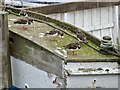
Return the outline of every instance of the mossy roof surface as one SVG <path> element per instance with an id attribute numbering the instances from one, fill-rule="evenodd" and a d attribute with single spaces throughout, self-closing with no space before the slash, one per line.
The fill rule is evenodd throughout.
<path id="1" fill-rule="evenodd" d="M 76 42 L 78 41 L 74 38 L 66 34 L 64 34 L 64 38 L 57 37 L 54 39 L 58 41 L 56 42 L 57 41 L 52 41 L 50 40 L 51 38 L 47 36 L 45 36 L 41 37 L 41 35 L 45 33 L 54 29 L 54 28 L 44 23 L 42 23 L 34 21 L 32 25 L 26 25 L 14 24 L 14 21 L 21 17 L 16 16 L 11 14 L 9 14 L 8 17 L 9 30 L 20 35 L 20 36 L 24 36 L 23 37 L 28 39 L 41 46 L 42 46 L 51 51 L 54 52 L 54 49 L 55 51 L 57 47 L 63 48 L 64 50 L 64 46 L 70 44 L 68 43 Z M 84 44 L 83 44 L 80 50 L 76 50 L 74 53 L 77 55 L 73 55 L 72 52 L 73 51 L 67 50 L 68 52 L 68 59 L 118 59 L 117 57 L 110 55 L 105 55 L 101 54 L 88 46 Z M 94 47 L 98 49 L 99 49 L 99 46 L 97 46 L 92 42 L 88 41 L 89 44 Z"/>

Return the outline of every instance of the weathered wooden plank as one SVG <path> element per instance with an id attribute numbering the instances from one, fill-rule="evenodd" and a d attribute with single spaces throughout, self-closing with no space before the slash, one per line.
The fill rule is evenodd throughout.
<path id="1" fill-rule="evenodd" d="M 68 12 L 76 10 L 81 10 L 94 8 L 105 7 L 110 6 L 114 6 L 120 4 L 117 2 L 71 2 L 73 3 L 68 3 L 56 5 L 47 6 L 34 8 L 29 8 L 29 10 L 35 11 L 39 13 L 47 14 L 62 13 Z"/>
<path id="2" fill-rule="evenodd" d="M 5 88 L 9 88 L 10 87 L 12 83 L 11 74 L 11 69 L 9 56 L 9 52 L 8 48 L 9 50 L 8 45 L 8 22 L 7 13 L 5 12 L 0 11 L 0 89 Z"/>

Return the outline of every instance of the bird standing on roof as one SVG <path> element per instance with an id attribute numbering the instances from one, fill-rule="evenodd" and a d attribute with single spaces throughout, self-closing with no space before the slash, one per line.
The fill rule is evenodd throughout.
<path id="1" fill-rule="evenodd" d="M 82 42 L 86 41 L 86 36 L 82 31 L 78 30 L 76 30 L 76 35 L 79 41 L 84 41 Z"/>
<path id="2" fill-rule="evenodd" d="M 108 74 L 110 70 L 109 69 L 105 69 L 105 70 Z"/>
<path id="3" fill-rule="evenodd" d="M 29 25 L 33 23 L 33 20 L 29 18 L 21 18 L 19 19 L 15 21 L 14 20 L 14 24 L 25 24 L 23 25 L 28 24 Z M 21 26 L 23 27 L 21 28 L 26 30 L 28 28 L 24 26 Z"/>
<path id="4" fill-rule="evenodd" d="M 13 23 L 16 24 L 29 24 L 29 26 L 32 22 L 33 24 L 33 20 L 29 18 L 21 18 L 19 19 Z"/>
<path id="5" fill-rule="evenodd" d="M 72 50 L 73 54 L 74 55 L 75 55 L 74 51 L 77 50 L 79 50 L 81 47 L 81 43 L 75 42 L 77 43 L 71 43 L 65 46 L 65 49 L 69 49 Z"/>
<path id="6" fill-rule="evenodd" d="M 96 88 L 96 81 L 98 80 L 94 79 L 92 82 L 92 88 Z"/>
<path id="7" fill-rule="evenodd" d="M 21 10 L 19 14 L 21 16 L 29 17 L 28 16 L 28 15 L 25 10 Z"/>
<path id="8" fill-rule="evenodd" d="M 51 30 L 53 31 L 50 31 L 46 33 L 45 32 L 45 36 L 55 37 L 58 36 L 62 38 L 63 38 L 64 33 L 60 31 L 56 30 Z"/>

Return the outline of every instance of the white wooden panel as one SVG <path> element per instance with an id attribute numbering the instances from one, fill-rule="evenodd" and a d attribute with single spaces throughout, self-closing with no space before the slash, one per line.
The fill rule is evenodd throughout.
<path id="1" fill-rule="evenodd" d="M 115 7 L 111 6 L 108 8 L 108 14 L 109 12 L 108 17 L 108 21 L 109 23 L 113 23 L 113 8 Z"/>
<path id="2" fill-rule="evenodd" d="M 59 13 L 57 14 L 50 14 L 49 16 L 52 18 L 62 21 L 64 21 L 64 13 Z"/>
<path id="3" fill-rule="evenodd" d="M 109 28 L 109 34 L 112 38 L 112 34 L 113 28 Z"/>
<path id="4" fill-rule="evenodd" d="M 92 34 L 97 37 L 101 39 L 101 31 L 100 30 L 98 31 L 93 31 L 93 33 Z"/>
<path id="5" fill-rule="evenodd" d="M 74 25 L 75 21 L 74 23 L 75 20 L 74 15 L 75 15 L 74 11 L 70 12 L 67 12 L 67 17 L 64 18 L 66 18 L 65 21 L 70 23 L 70 24 Z"/>
<path id="6" fill-rule="evenodd" d="M 110 37 L 114 38 L 114 42 L 115 40 L 118 35 L 117 36 L 118 32 L 117 34 L 118 30 L 118 25 L 117 27 L 118 22 L 117 21 L 118 15 L 116 11 L 118 10 L 114 7 L 116 6 L 110 6 L 108 7 L 96 8 L 84 10 L 75 11 L 63 13 L 58 14 L 54 15 L 54 14 L 50 16 L 53 17 L 59 20 L 69 23 L 81 28 L 81 27 L 84 28 L 85 28 L 85 30 L 94 35 L 98 37 L 101 37 L 106 34 L 112 36 Z M 101 35 L 97 35 L 99 34 L 101 33 Z M 102 29 L 102 33 L 101 31 Z M 94 32 L 95 31 L 97 32 Z"/>
<path id="7" fill-rule="evenodd" d="M 109 28 L 109 35 L 112 39 L 113 42 L 113 28 Z"/>
<path id="8" fill-rule="evenodd" d="M 60 20 L 63 21 L 64 21 L 64 13 L 61 13 L 60 16 Z"/>
<path id="9" fill-rule="evenodd" d="M 84 27 L 86 30 L 90 30 L 89 29 L 91 26 L 91 17 L 92 19 L 91 13 L 91 9 L 87 9 L 89 10 L 84 10 Z"/>
<path id="10" fill-rule="evenodd" d="M 75 22 L 75 15 L 74 11 L 72 12 L 67 12 L 65 15 L 65 19 L 64 17 L 65 21 L 66 22 L 67 22 L 73 25 L 75 24 L 74 20 Z"/>
<path id="11" fill-rule="evenodd" d="M 51 16 L 49 17 L 56 19 L 56 14 L 52 14 L 48 16 Z"/>
<path id="12" fill-rule="evenodd" d="M 75 26 L 79 27 L 83 27 L 84 23 L 83 25 L 84 21 L 83 23 L 84 18 L 83 17 L 84 11 L 82 10 L 80 11 L 75 11 Z"/>
<path id="13" fill-rule="evenodd" d="M 56 15 L 55 19 L 60 20 L 61 20 L 61 14 L 56 14 Z"/>
<path id="14" fill-rule="evenodd" d="M 100 15 L 101 11 L 100 13 L 100 8 L 94 8 L 96 9 L 92 9 L 92 26 L 99 26 L 101 21 L 101 20 L 100 17 L 101 19 Z"/>
<path id="15" fill-rule="evenodd" d="M 101 34 L 102 34 L 101 38 L 105 35 L 109 35 L 107 36 L 111 35 L 109 33 L 109 29 L 103 29 L 102 31 L 101 29 Z"/>
<path id="16" fill-rule="evenodd" d="M 108 18 L 109 20 L 108 15 L 108 7 L 105 7 L 101 8 L 101 25 L 102 25 L 105 24 L 103 25 L 108 24 Z"/>
<path id="17" fill-rule="evenodd" d="M 89 28 L 90 30 L 88 31 L 98 31 L 100 29 L 104 29 L 113 28 L 114 27 L 114 23 L 109 23 L 111 24 L 107 24 L 103 25 L 105 24 L 101 25 L 95 25 Z"/>
<path id="18" fill-rule="evenodd" d="M 67 22 L 67 13 L 64 13 L 64 22 Z M 69 23 L 69 22 L 68 21 L 68 23 Z"/>

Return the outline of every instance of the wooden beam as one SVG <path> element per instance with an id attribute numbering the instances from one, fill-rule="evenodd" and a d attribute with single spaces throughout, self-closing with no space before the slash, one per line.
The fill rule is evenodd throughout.
<path id="1" fill-rule="evenodd" d="M 11 72 L 11 66 L 10 63 L 11 65 L 10 61 L 9 52 L 8 44 L 9 46 L 8 41 L 8 22 L 7 13 L 3 12 L 0 12 L 0 89 L 5 88 L 9 88 L 10 87 L 12 83 Z"/>
<path id="2" fill-rule="evenodd" d="M 46 14 L 62 13 L 63 13 L 76 10 L 82 10 L 94 8 L 105 7 L 114 6 L 119 5 L 119 2 L 73 2 L 69 3 L 55 5 L 46 6 L 34 8 L 25 9 L 28 10 L 35 11 L 36 12 Z"/>

